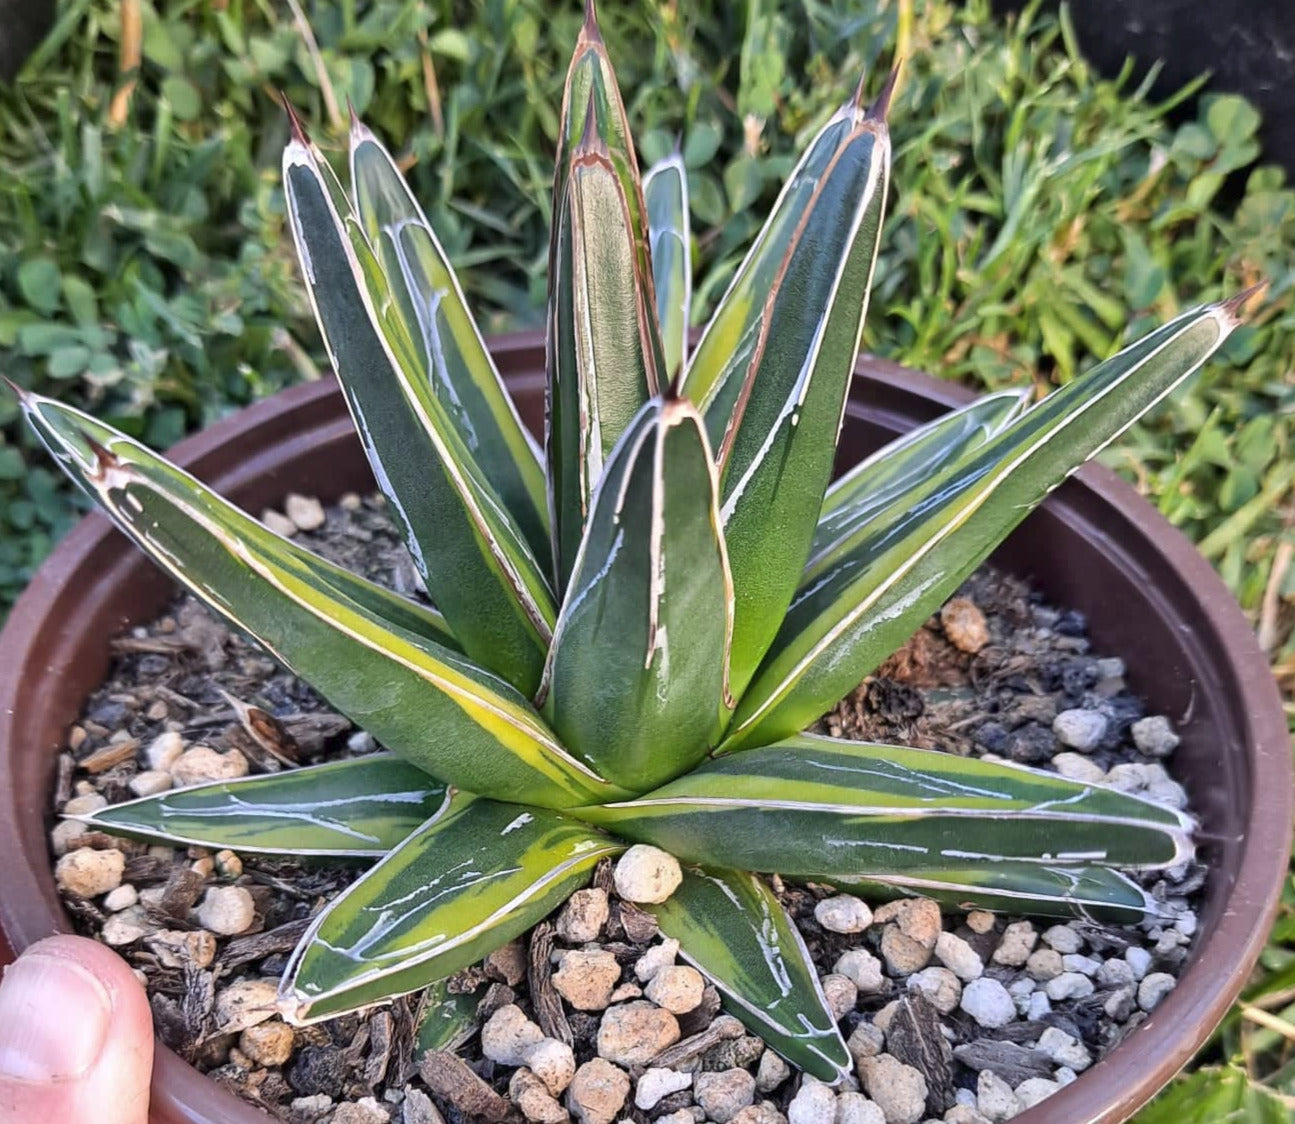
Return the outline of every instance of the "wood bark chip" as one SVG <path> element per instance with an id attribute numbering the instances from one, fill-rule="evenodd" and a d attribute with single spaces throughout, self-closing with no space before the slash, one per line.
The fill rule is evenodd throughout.
<path id="1" fill-rule="evenodd" d="M 569 1046 L 574 1044 L 574 1037 L 560 998 L 552 982 L 551 954 L 554 946 L 554 924 L 545 920 L 533 929 L 528 952 L 528 983 L 537 1021 L 546 1036 L 557 1039 Z"/>
<path id="2" fill-rule="evenodd" d="M 954 1056 L 941 1030 L 940 1017 L 933 1004 L 921 992 L 910 992 L 899 1000 L 886 1033 L 886 1051 L 923 1074 L 928 1090 L 926 1104 L 928 1115 L 940 1117 L 955 1103 L 952 1061 Z"/>
<path id="3" fill-rule="evenodd" d="M 420 1062 L 419 1072 L 423 1080 L 434 1094 L 448 1101 L 457 1109 L 469 1116 L 481 1117 L 492 1124 L 499 1124 L 507 1118 L 510 1106 L 508 1100 L 496 1092 L 457 1055 L 446 1051 L 429 1051 Z"/>

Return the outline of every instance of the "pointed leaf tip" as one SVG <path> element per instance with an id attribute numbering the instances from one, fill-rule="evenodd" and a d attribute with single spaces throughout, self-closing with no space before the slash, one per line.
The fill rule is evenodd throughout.
<path id="1" fill-rule="evenodd" d="M 1 378 L 18 400 L 20 405 L 24 406 L 30 401 L 31 395 L 29 391 L 19 385 L 7 376 L 0 375 L 0 380 Z"/>
<path id="2" fill-rule="evenodd" d="M 608 157 L 610 154 L 606 141 L 599 132 L 595 99 L 591 96 L 587 104 L 581 137 L 573 152 L 573 158 L 577 160 L 586 156 Z"/>
<path id="3" fill-rule="evenodd" d="M 849 102 L 850 107 L 857 111 L 863 109 L 867 75 L 866 69 L 861 71 L 854 90 Z"/>
<path id="4" fill-rule="evenodd" d="M 584 20 L 581 31 L 581 37 L 588 42 L 602 43 L 602 39 L 598 23 L 595 0 L 585 0 L 584 13 Z"/>
<path id="5" fill-rule="evenodd" d="M 288 117 L 293 139 L 303 145 L 310 145 L 310 140 L 301 120 L 285 91 L 279 91 L 279 96 L 284 109 Z"/>
<path id="6" fill-rule="evenodd" d="M 879 94 L 866 111 L 865 116 L 870 119 L 885 122 L 903 63 L 901 59 L 896 61 L 886 80 Z"/>
<path id="7" fill-rule="evenodd" d="M 1238 324 L 1244 320 L 1246 306 L 1255 298 L 1265 294 L 1269 286 L 1269 281 L 1265 278 L 1227 299 L 1220 302 L 1218 306 L 1225 314 Z"/>

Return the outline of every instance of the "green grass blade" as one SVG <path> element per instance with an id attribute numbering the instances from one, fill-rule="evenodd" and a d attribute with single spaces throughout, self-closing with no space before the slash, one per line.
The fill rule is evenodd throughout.
<path id="1" fill-rule="evenodd" d="M 383 857 L 437 811 L 446 796 L 445 784 L 387 753 L 182 789 L 109 806 L 78 819 L 95 829 L 147 841 L 257 853 L 304 856 Z"/>
<path id="2" fill-rule="evenodd" d="M 1232 305 L 1220 303 L 1186 313 L 1044 399 L 970 455 L 900 498 L 873 522 L 837 562 L 796 594 L 776 641 L 739 706 L 725 748 L 741 748 L 770 743 L 807 726 L 851 690 L 907 638 L 1049 492 L 1192 374 L 1226 339 L 1237 323 Z"/>
<path id="3" fill-rule="evenodd" d="M 832 484 L 827 491 L 800 584 L 802 589 L 843 557 L 877 516 L 893 506 L 896 500 L 980 446 L 1023 411 L 1028 401 L 1029 391 L 1011 390 L 988 395 L 943 415 L 899 437 L 874 453 Z"/>
<path id="4" fill-rule="evenodd" d="M 643 907 L 655 916 L 663 933 L 679 941 L 682 954 L 715 984 L 724 998 L 726 1008 L 772 1048 L 820 1080 L 835 1083 L 849 1072 L 852 1059 L 826 1003 L 817 973 L 798 930 L 770 888 L 758 877 L 746 872 L 713 868 L 685 870 L 682 883 L 665 903 Z"/>
<path id="5" fill-rule="evenodd" d="M 621 852 L 624 845 L 554 813 L 456 794 L 446 801 L 446 807 L 320 913 L 295 950 L 280 987 L 280 1006 L 289 1021 L 301 1025 L 412 992 L 468 966 L 532 926 L 588 880 L 599 859 Z"/>
<path id="6" fill-rule="evenodd" d="M 543 712 L 567 748 L 612 782 L 639 793 L 693 767 L 717 741 L 733 708 L 726 684 L 733 598 L 719 514 L 717 476 L 700 414 L 685 400 L 656 398 L 642 409 L 613 452 L 592 501 L 592 508 L 557 625 L 542 688 Z"/>
<path id="7" fill-rule="evenodd" d="M 791 175 L 773 211 L 703 335 L 685 373 L 682 393 L 702 409 L 721 469 L 725 527 L 736 594 L 733 680 L 740 695 L 774 636 L 796 588 L 830 476 L 849 382 L 860 340 L 879 240 L 889 175 L 890 141 L 884 121 L 851 101 L 826 124 Z"/>
<path id="8" fill-rule="evenodd" d="M 1130 925 L 1161 915 L 1157 902 L 1135 882 L 1113 869 L 1102 867 L 1051 867 L 1028 863 L 999 862 L 949 867 L 924 871 L 920 876 L 902 875 L 874 878 L 832 879 L 833 886 L 871 898 L 892 898 L 907 895 L 930 897 L 949 909 L 979 908 L 1040 917 L 1075 917 L 1102 923 Z"/>
<path id="9" fill-rule="evenodd" d="M 354 215 L 340 208 L 348 206 L 316 152 L 301 140 L 293 140 L 284 152 L 283 173 L 290 219 L 306 284 L 328 349 L 359 432 L 393 516 L 405 536 L 432 599 L 446 617 L 465 651 L 530 696 L 537 686 L 556 611 L 546 578 L 517 526 L 485 478 L 451 418 L 423 376 L 380 267 Z"/>
<path id="10" fill-rule="evenodd" d="M 665 361 L 665 378 L 672 381 L 682 369 L 687 357 L 687 340 L 691 311 L 692 271 L 688 189 L 686 172 L 681 156 L 676 153 L 652 166 L 644 177 L 643 188 L 648 218 L 651 255 L 659 322 Z"/>
<path id="11" fill-rule="evenodd" d="M 554 806 L 585 802 L 590 795 L 617 791 L 564 751 L 524 695 L 435 639 L 435 615 L 317 558 L 275 534 L 143 446 L 81 412 L 30 394 L 23 402 L 29 420 L 65 470 L 99 502 L 123 530 L 174 579 L 257 640 L 289 668 L 311 683 L 332 705 L 404 759 L 444 781 L 505 798 Z"/>
<path id="12" fill-rule="evenodd" d="M 546 455 L 554 555 L 559 591 L 564 589 L 577 553 L 590 500 L 612 447 L 646 401 L 661 390 L 666 364 L 658 326 L 646 212 L 636 159 L 614 73 L 592 17 L 582 29 L 569 70 L 563 102 L 554 190 L 549 279 L 546 424 Z"/>
<path id="13" fill-rule="evenodd" d="M 451 419 L 484 477 L 517 523 L 535 557 L 548 559 L 550 547 L 545 477 L 538 447 L 525 429 L 469 309 L 452 266 L 423 211 L 385 147 L 357 119 L 351 131 L 350 163 L 356 210 L 362 227 L 383 268 L 399 317 L 408 336 L 421 373 Z"/>
<path id="14" fill-rule="evenodd" d="M 654 844 L 689 862 L 771 872 L 798 878 L 868 877 L 917 874 L 967 863 L 1026 862 L 1047 866 L 1167 867 L 1191 857 L 1190 820 L 1175 810 L 1107 788 L 1076 783 L 1052 773 L 923 750 L 802 736 L 775 745 L 711 760 L 692 773 L 639 798 L 578 811 L 581 816 L 634 841 Z"/>

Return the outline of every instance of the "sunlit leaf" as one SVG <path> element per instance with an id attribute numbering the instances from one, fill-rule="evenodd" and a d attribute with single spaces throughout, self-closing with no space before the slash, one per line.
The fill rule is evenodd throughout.
<path id="1" fill-rule="evenodd" d="M 687 355 L 687 340 L 691 310 L 692 269 L 687 174 L 681 156 L 677 153 L 651 167 L 642 181 L 647 211 L 658 318 L 665 361 L 665 378 L 672 381 L 682 369 Z"/>

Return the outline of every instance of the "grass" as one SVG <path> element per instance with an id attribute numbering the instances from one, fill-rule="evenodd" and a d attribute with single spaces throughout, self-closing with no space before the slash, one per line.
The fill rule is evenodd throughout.
<path id="1" fill-rule="evenodd" d="M 897 47 L 907 61 L 893 112 L 896 187 L 866 346 L 877 353 L 980 387 L 1064 381 L 1182 307 L 1268 279 L 1268 298 L 1207 372 L 1106 455 L 1209 556 L 1256 625 L 1295 716 L 1295 571 L 1290 441 L 1295 398 L 1295 193 L 1258 152 L 1255 111 L 1238 97 L 1207 96 L 1197 105 L 1152 104 L 1130 83 L 1099 80 L 1079 57 L 1064 22 L 1035 10 L 1007 25 L 992 20 L 985 0 L 747 1 L 607 5 L 602 21 L 647 159 L 680 142 L 689 169 L 699 253 L 696 316 L 705 318 L 775 194 L 798 142 L 844 98 L 862 70 L 876 78 Z M 397 148 L 490 328 L 535 325 L 543 298 L 552 150 L 563 69 L 581 14 L 540 0 L 287 0 L 63 0 L 55 30 L 13 87 L 0 94 L 0 367 L 11 378 L 81 404 L 159 446 L 257 397 L 321 371 L 322 354 L 284 233 L 277 160 L 288 130 L 274 93 L 285 89 L 328 149 L 340 147 L 346 98 Z M 1259 972 L 1195 1072 L 1143 1116 L 1143 1123 L 1287 1119 L 1295 1099 L 1295 889 L 1290 887 Z M 0 613 L 81 508 L 17 423 L 11 400 L 0 396 Z"/>

